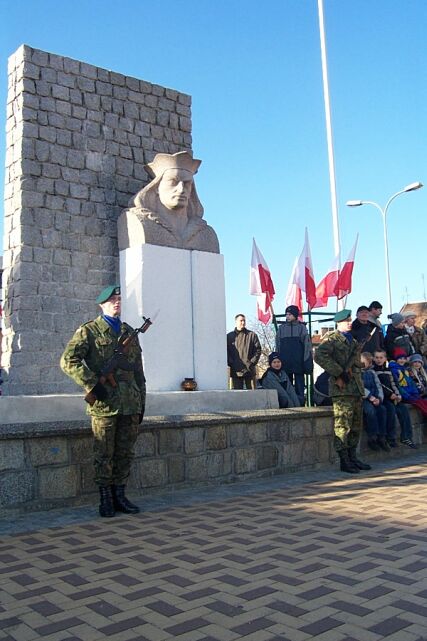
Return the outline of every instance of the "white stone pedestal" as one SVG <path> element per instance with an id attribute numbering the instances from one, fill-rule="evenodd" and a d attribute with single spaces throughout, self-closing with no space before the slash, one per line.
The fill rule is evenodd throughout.
<path id="1" fill-rule="evenodd" d="M 145 244 L 120 251 L 122 318 L 134 327 L 142 325 L 142 315 L 152 318 L 158 313 L 151 327 L 142 337 L 144 366 L 148 391 L 176 391 L 185 377 L 194 377 L 198 384 L 198 390 L 227 390 L 226 327 L 223 256 L 217 254 Z"/>
<path id="2" fill-rule="evenodd" d="M 221 414 L 229 412 L 244 412 L 254 410 L 260 410 L 279 409 L 277 390 L 261 389 L 256 390 L 189 391 L 151 392 L 147 394 L 145 417 L 214 413 Z M 47 395 L 41 396 L 1 396 L 0 401 L 0 426 L 10 424 L 53 423 L 65 421 L 74 421 L 89 420 L 86 411 L 87 407 L 82 394 Z"/>

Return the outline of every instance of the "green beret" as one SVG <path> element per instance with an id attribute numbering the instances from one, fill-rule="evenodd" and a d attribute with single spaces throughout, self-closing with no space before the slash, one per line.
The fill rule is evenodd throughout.
<path id="1" fill-rule="evenodd" d="M 120 295 L 120 287 L 117 285 L 110 285 L 103 289 L 96 299 L 96 304 L 101 304 L 107 301 L 111 296 L 116 295 Z"/>
<path id="2" fill-rule="evenodd" d="M 333 319 L 336 323 L 347 320 L 347 319 L 351 317 L 352 312 L 348 309 L 344 309 L 340 311 L 339 311 L 335 314 Z"/>

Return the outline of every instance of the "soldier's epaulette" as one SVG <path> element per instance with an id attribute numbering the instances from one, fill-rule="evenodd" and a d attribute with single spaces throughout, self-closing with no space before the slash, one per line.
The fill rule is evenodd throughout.
<path id="1" fill-rule="evenodd" d="M 80 325 L 78 329 L 82 328 L 93 323 L 95 321 L 91 320 L 89 321 L 88 321 Z"/>
<path id="2" fill-rule="evenodd" d="M 80 331 L 81 331 L 87 327 L 91 325 L 93 326 L 94 321 L 92 320 L 90 321 L 88 321 L 82 324 L 77 328 L 76 333 Z"/>

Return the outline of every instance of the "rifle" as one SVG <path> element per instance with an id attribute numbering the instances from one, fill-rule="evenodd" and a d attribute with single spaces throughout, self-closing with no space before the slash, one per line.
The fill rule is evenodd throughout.
<path id="1" fill-rule="evenodd" d="M 378 328 L 376 325 L 367 336 L 367 337 L 358 344 L 358 348 L 360 352 L 361 352 L 365 344 L 371 339 L 375 332 Z M 347 383 L 342 379 L 340 374 L 335 381 L 340 390 L 343 390 Z M 352 355 L 347 361 L 343 369 L 343 373 L 346 372 L 351 380 L 352 377 L 352 373 L 351 369 L 348 369 L 349 365 Z"/>
<path id="2" fill-rule="evenodd" d="M 94 388 L 87 393 L 84 399 L 89 405 L 93 406 L 96 400 L 100 400 L 97 395 L 101 391 L 98 386 L 104 386 L 107 381 L 113 388 L 117 387 L 117 383 L 114 377 L 115 370 L 119 368 L 126 371 L 133 371 L 133 365 L 128 362 L 127 355 L 132 344 L 140 333 L 145 333 L 152 324 L 150 318 L 143 317 L 143 323 L 140 327 L 135 329 L 129 334 L 124 334 L 120 339 L 112 357 L 105 364 L 100 373 L 98 381 Z"/>

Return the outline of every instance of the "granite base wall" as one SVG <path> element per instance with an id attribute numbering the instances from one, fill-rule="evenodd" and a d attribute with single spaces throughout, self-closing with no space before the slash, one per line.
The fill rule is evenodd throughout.
<path id="1" fill-rule="evenodd" d="M 136 454 L 129 483 L 129 493 L 136 495 L 152 494 L 211 484 L 236 482 L 250 478 L 310 470 L 331 466 L 336 460 L 332 435 L 332 412 L 327 409 L 306 409 L 231 412 L 221 415 L 193 415 L 176 419 L 172 417 L 149 417 L 141 427 L 136 448 Z M 42 510 L 71 505 L 94 503 L 97 499 L 97 489 L 93 481 L 92 452 L 92 436 L 89 421 L 0 426 L 0 513 L 5 516 L 25 511 Z M 411 410 L 415 442 L 427 445 L 427 427 L 417 410 Z M 389 453 L 374 453 L 366 450 L 364 437 L 361 444 L 362 455 L 372 460 L 401 456 L 413 452 L 401 446 Z"/>

